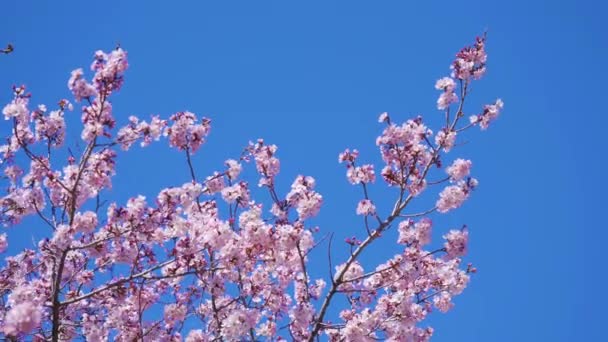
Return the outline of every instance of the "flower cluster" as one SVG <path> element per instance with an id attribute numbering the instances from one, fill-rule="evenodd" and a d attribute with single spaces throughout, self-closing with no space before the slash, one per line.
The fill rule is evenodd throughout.
<path id="1" fill-rule="evenodd" d="M 359 151 L 355 149 L 351 152 L 348 148 L 344 152 L 340 153 L 338 159 L 340 163 L 346 162 L 347 172 L 347 178 L 351 184 L 364 184 L 371 183 L 375 182 L 376 176 L 375 177 L 374 165 L 370 164 L 366 164 L 361 166 L 356 166 L 355 162 L 359 154 Z"/>
<path id="2" fill-rule="evenodd" d="M 457 134 L 454 130 L 446 129 L 444 128 L 438 132 L 435 136 L 435 143 L 437 146 L 442 148 L 445 153 L 449 152 L 454 146 L 456 140 Z"/>
<path id="3" fill-rule="evenodd" d="M 460 207 L 469 196 L 471 191 L 475 189 L 478 184 L 477 180 L 473 178 L 470 178 L 466 180 L 460 180 L 457 184 L 448 186 L 439 194 L 439 198 L 436 204 L 437 210 L 442 213 L 445 213 L 456 208 Z"/>
<path id="4" fill-rule="evenodd" d="M 204 142 L 210 131 L 210 125 L 211 121 L 207 118 L 203 118 L 200 123 L 197 123 L 197 118 L 195 114 L 190 112 L 178 112 L 170 117 L 172 124 L 166 129 L 164 133 L 169 139 L 170 146 L 178 148 L 180 150 L 187 150 L 193 153 L 197 151 Z"/>
<path id="5" fill-rule="evenodd" d="M 287 195 L 286 200 L 288 204 L 295 207 L 300 218 L 305 219 L 311 217 L 316 216 L 320 209 L 322 202 L 322 197 L 320 194 L 313 190 L 315 186 L 315 179 L 309 176 L 298 176 L 291 186 L 291 190 Z"/>
<path id="6" fill-rule="evenodd" d="M 479 124 L 481 129 L 484 130 L 488 128 L 490 123 L 496 119 L 499 115 L 503 108 L 504 104 L 501 99 L 497 99 L 494 104 L 489 105 L 485 105 L 482 113 L 478 115 L 474 115 L 470 117 L 471 124 Z"/>
<path id="7" fill-rule="evenodd" d="M 485 49 L 485 36 L 483 37 L 477 37 L 474 45 L 463 48 L 456 56 L 456 58 L 451 66 L 452 72 L 452 77 L 462 80 L 479 79 L 485 74 L 486 68 L 487 55 Z"/>
<path id="8" fill-rule="evenodd" d="M 444 77 L 436 82 L 435 88 L 444 92 L 440 96 L 437 101 L 437 108 L 440 110 L 444 110 L 448 108 L 452 103 L 458 102 L 458 97 L 454 92 L 456 85 L 455 81 L 449 77 Z"/>
<path id="9" fill-rule="evenodd" d="M 51 111 L 48 116 L 45 115 L 47 106 L 41 105 L 32 114 L 32 118 L 35 123 L 35 137 L 37 141 L 47 140 L 50 145 L 55 146 L 61 146 L 64 140 L 65 134 L 65 125 L 63 107 L 59 110 Z"/>
<path id="10" fill-rule="evenodd" d="M 421 117 L 418 117 L 407 121 L 401 125 L 390 123 L 380 136 L 377 138 L 376 143 L 380 148 L 382 158 L 386 164 L 381 173 L 385 181 L 391 186 L 399 186 L 408 191 L 414 196 L 418 196 L 426 188 L 426 184 L 424 168 L 435 159 L 431 148 L 427 145 L 428 138 L 433 132 L 425 126 Z"/>
<path id="11" fill-rule="evenodd" d="M 457 181 L 461 180 L 470 174 L 470 170 L 472 165 L 472 161 L 459 158 L 454 161 L 452 165 L 447 168 L 446 171 L 452 181 Z"/>
<path id="12" fill-rule="evenodd" d="M 261 177 L 258 184 L 260 186 L 267 186 L 272 187 L 274 183 L 274 179 L 280 170 L 280 163 L 279 159 L 275 157 L 278 147 L 275 145 L 269 145 L 265 144 L 263 139 L 259 139 L 256 143 L 250 143 L 247 151 L 254 159 L 257 171 Z"/>
<path id="13" fill-rule="evenodd" d="M 374 204 L 368 199 L 364 199 L 359 202 L 359 203 L 356 211 L 358 215 L 363 215 L 367 216 L 370 215 L 374 215 L 376 212 L 376 208 Z"/>
<path id="14" fill-rule="evenodd" d="M 157 116 L 152 116 L 150 123 L 141 120 L 135 116 L 129 116 L 129 124 L 120 129 L 117 134 L 117 141 L 123 150 L 128 150 L 138 139 L 142 139 L 141 144 L 142 148 L 148 146 L 153 140 L 158 141 L 167 125 L 167 120 L 162 120 Z"/>
<path id="15" fill-rule="evenodd" d="M 70 79 L 68 81 L 68 87 L 72 92 L 76 101 L 79 102 L 83 99 L 89 99 L 97 95 L 97 92 L 95 88 L 92 84 L 88 83 L 84 77 L 84 72 L 82 68 L 80 68 L 72 71 Z"/>

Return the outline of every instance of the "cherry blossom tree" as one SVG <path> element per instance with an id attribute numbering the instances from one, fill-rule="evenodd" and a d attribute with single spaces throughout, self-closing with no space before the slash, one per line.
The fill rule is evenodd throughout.
<path id="1" fill-rule="evenodd" d="M 315 178 L 298 175 L 285 195 L 274 185 L 280 169 L 276 146 L 259 139 L 245 147 L 242 154 L 227 160 L 214 174 L 198 175 L 191 158 L 207 140 L 212 121 L 189 112 L 178 112 L 165 119 L 155 116 L 145 120 L 131 116 L 125 124 L 116 122 L 111 101 L 123 84 L 128 66 L 127 53 L 119 48 L 108 53 L 96 51 L 91 67 L 92 79 L 87 79 L 84 69 L 73 70 L 67 84 L 75 103 L 62 98 L 55 107 L 31 106 L 32 96 L 23 85 L 13 87 L 14 98 L 1 110 L 11 131 L 0 151 L 5 186 L 0 198 L 1 219 L 6 229 L 0 236 L 0 253 L 7 251 L 11 229 L 30 229 L 19 223 L 29 215 L 48 231 L 47 237 L 17 254 L 5 257 L 0 269 L 0 334 L 9 340 L 168 341 L 316 341 L 427 341 L 434 331 L 422 322 L 434 310 L 449 311 L 454 297 L 464 290 L 475 268 L 460 259 L 467 252 L 468 228 L 445 230 L 444 242 L 431 249 L 432 216 L 447 213 L 461 206 L 479 183 L 470 176 L 472 161 L 459 158 L 444 164 L 463 132 L 478 125 L 483 131 L 497 118 L 504 104 L 499 99 L 466 116 L 464 106 L 473 83 L 486 72 L 485 35 L 460 51 L 451 65 L 451 76 L 438 80 L 435 86 L 440 92 L 436 105 L 444 123 L 433 134 L 421 116 L 401 122 L 384 112 L 377 119 L 384 128 L 376 140 L 383 165 L 361 164 L 357 149 L 346 149 L 337 159 L 346 166 L 346 180 L 361 190 L 361 199 L 352 213 L 363 217 L 359 233 L 343 242 L 318 236 L 324 231 L 308 223 L 322 208 L 323 196 L 315 190 Z M 124 203 L 104 204 L 105 190 L 112 186 L 118 149 L 129 150 L 135 145 L 146 146 L 166 137 L 170 147 L 183 154 L 191 180 L 185 184 L 160 190 L 154 199 L 136 195 Z M 81 112 L 83 149 L 76 156 L 66 145 L 66 115 Z M 366 262 L 362 252 L 377 242 L 398 244 L 401 252 L 376 265 Z M 312 251 L 326 254 L 331 276 L 323 280 L 311 277 L 309 258 Z M 387 195 L 395 198 L 392 208 L 378 208 L 367 189 L 381 177 Z M 255 167 L 258 186 L 268 190 L 266 198 L 252 199 L 249 183 L 240 176 L 244 167 Z M 436 204 L 425 212 L 409 213 L 410 204 L 425 193 Z M 334 260 L 331 252 L 337 248 L 349 249 L 347 260 Z M 390 230 L 396 230 L 397 241 L 386 241 Z"/>

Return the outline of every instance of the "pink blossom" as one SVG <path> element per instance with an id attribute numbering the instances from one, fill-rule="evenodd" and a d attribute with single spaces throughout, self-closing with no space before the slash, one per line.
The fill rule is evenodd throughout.
<path id="1" fill-rule="evenodd" d="M 382 175 L 386 182 L 392 186 L 401 185 L 417 197 L 426 188 L 426 181 L 419 176 L 423 174 L 423 170 L 430 163 L 433 157 L 432 153 L 427 143 L 428 137 L 433 133 L 423 124 L 421 116 L 417 118 L 407 121 L 401 125 L 397 125 L 392 123 L 383 131 L 382 135 L 378 137 L 376 142 L 380 149 L 382 157 L 386 165 L 382 171 Z"/>
<path id="2" fill-rule="evenodd" d="M 309 336 L 310 332 L 309 327 L 314 318 L 315 311 L 313 306 L 309 303 L 302 303 L 301 305 L 295 306 L 290 310 L 289 315 L 290 320 L 291 318 L 291 323 L 289 327 L 291 335 L 294 337 L 294 340 L 299 341 L 306 340 Z"/>
<path id="3" fill-rule="evenodd" d="M 489 105 L 485 105 L 482 114 L 470 116 L 470 120 L 471 124 L 479 124 L 481 129 L 484 130 L 488 128 L 490 123 L 496 119 L 499 115 L 503 108 L 504 104 L 501 99 L 497 99 L 495 104 Z"/>
<path id="4" fill-rule="evenodd" d="M 435 138 L 435 142 L 437 146 L 439 146 L 443 147 L 444 152 L 449 152 L 454 146 L 457 134 L 456 132 L 452 130 L 446 133 L 446 130 L 441 130 L 436 134 Z"/>
<path id="5" fill-rule="evenodd" d="M 445 110 L 453 103 L 457 102 L 458 98 L 454 92 L 455 87 L 456 85 L 453 79 L 448 77 L 443 77 L 445 78 L 439 79 L 436 83 L 435 88 L 439 90 L 443 90 L 443 93 L 441 93 L 437 101 L 437 108 L 441 110 Z"/>
<path id="6" fill-rule="evenodd" d="M 98 223 L 96 212 L 88 211 L 83 213 L 77 213 L 74 218 L 73 226 L 76 231 L 89 232 L 93 231 L 96 227 Z"/>
<path id="7" fill-rule="evenodd" d="M 456 58 L 451 66 L 452 72 L 452 77 L 463 80 L 478 79 L 482 77 L 485 72 L 487 56 L 485 50 L 485 36 L 483 37 L 478 37 L 474 45 L 463 48 L 456 56 Z"/>
<path id="8" fill-rule="evenodd" d="M 163 130 L 167 124 L 167 120 L 162 120 L 157 116 L 152 116 L 149 124 L 144 122 L 140 123 L 137 128 L 143 134 L 144 138 L 141 144 L 142 147 L 146 146 L 153 140 L 159 140 Z"/>
<path id="9" fill-rule="evenodd" d="M 34 115 L 36 135 L 36 140 L 47 140 L 52 143 L 53 146 L 61 146 L 64 140 L 65 132 L 65 123 L 62 111 L 53 111 L 47 116 L 45 116 L 40 112 Z"/>
<path id="10" fill-rule="evenodd" d="M 269 338 L 275 337 L 277 328 L 275 323 L 271 321 L 267 321 L 262 323 L 261 323 L 257 329 L 256 328 L 256 333 L 262 336 Z"/>
<path id="11" fill-rule="evenodd" d="M 442 90 L 446 92 L 452 92 L 455 90 L 456 84 L 454 80 L 449 77 L 445 77 L 440 79 L 436 82 L 435 87 L 438 90 Z"/>
<path id="12" fill-rule="evenodd" d="M 309 291 L 310 295 L 314 298 L 317 299 L 321 297 L 322 292 L 326 286 L 326 282 L 322 279 L 316 279 L 315 284 L 310 286 Z"/>
<path id="13" fill-rule="evenodd" d="M 351 163 L 355 162 L 359 155 L 359 151 L 357 149 L 353 149 L 352 151 L 349 149 L 345 149 L 344 152 L 340 153 L 338 159 L 340 163 L 347 161 Z"/>
<path id="14" fill-rule="evenodd" d="M 179 304 L 170 304 L 165 306 L 164 311 L 164 318 L 167 326 L 171 326 L 176 323 L 182 322 L 186 315 L 187 311 L 187 307 Z"/>
<path id="15" fill-rule="evenodd" d="M 36 209 L 41 210 L 45 209 L 45 203 L 44 194 L 39 184 L 35 184 L 32 188 L 17 188 L 5 196 L 0 199 L 0 206 L 6 208 L 3 213 L 9 221 L 16 223 L 20 222 L 22 217 L 36 213 Z"/>
<path id="16" fill-rule="evenodd" d="M 42 315 L 41 308 L 29 302 L 23 302 L 15 305 L 9 310 L 5 317 L 4 322 L 3 332 L 10 336 L 14 336 L 20 333 L 28 333 L 39 326 L 41 321 Z"/>
<path id="17" fill-rule="evenodd" d="M 221 191 L 222 198 L 227 202 L 230 203 L 238 202 L 241 206 L 246 206 L 249 202 L 249 191 L 246 182 L 241 182 L 232 186 L 224 187 Z"/>
<path id="18" fill-rule="evenodd" d="M 280 170 L 280 161 L 275 155 L 278 148 L 276 145 L 271 145 L 265 144 L 263 139 L 258 139 L 256 143 L 250 142 L 247 150 L 252 157 L 254 158 L 258 174 L 261 176 L 258 182 L 258 187 L 267 186 L 272 187 L 274 183 L 274 179 Z M 248 156 L 245 160 L 249 160 Z"/>
<path id="19" fill-rule="evenodd" d="M 16 100 L 11 103 L 5 106 L 2 111 L 5 117 L 5 120 L 8 120 L 12 118 L 15 118 L 21 121 L 26 120 L 28 115 L 27 102 L 22 100 Z"/>
<path id="20" fill-rule="evenodd" d="M 416 244 L 425 245 L 431 242 L 431 237 L 432 221 L 427 218 L 423 218 L 415 223 L 411 220 L 407 220 L 400 222 L 398 228 L 399 234 L 398 243 L 403 244 Z"/>
<path id="21" fill-rule="evenodd" d="M 68 82 L 68 87 L 72 92 L 75 98 L 76 102 L 80 102 L 82 99 L 89 98 L 97 95 L 97 93 L 93 85 L 87 83 L 83 76 L 84 74 L 82 69 L 76 69 L 72 71 L 71 76 Z"/>
<path id="22" fill-rule="evenodd" d="M 355 279 L 360 277 L 364 274 L 364 270 L 360 263 L 356 261 L 349 265 L 348 264 L 348 269 L 346 264 L 343 264 L 336 266 L 336 276 L 342 274 L 343 274 L 342 279 L 345 280 L 350 280 Z M 346 272 L 344 270 L 346 267 Z"/>
<path id="23" fill-rule="evenodd" d="M 98 137 L 106 135 L 107 136 L 111 134 L 107 131 L 114 127 L 115 121 L 112 112 L 112 106 L 110 102 L 96 98 L 90 105 L 83 108 L 81 119 L 84 127 L 81 133 L 81 138 L 85 141 L 89 142 Z"/>
<path id="24" fill-rule="evenodd" d="M 104 319 L 93 315 L 89 315 L 85 313 L 82 319 L 83 332 L 87 341 L 102 341 L 107 340 L 108 333 L 106 327 L 102 323 Z"/>
<path id="25" fill-rule="evenodd" d="M 414 197 L 418 196 L 425 190 L 427 185 L 427 181 L 421 177 L 419 173 L 414 173 L 408 178 L 410 178 L 410 182 L 411 183 L 407 184 L 406 188 Z"/>
<path id="26" fill-rule="evenodd" d="M 228 340 L 233 341 L 240 340 L 249 334 L 249 330 L 255 327 L 259 318 L 258 314 L 254 310 L 240 309 L 237 308 L 230 311 L 222 322 L 222 332 L 224 337 Z"/>
<path id="27" fill-rule="evenodd" d="M 440 197 L 436 203 L 437 210 L 442 213 L 444 213 L 457 208 L 461 206 L 464 201 L 468 198 L 471 191 L 476 187 L 478 183 L 476 179 L 471 178 L 466 181 L 461 179 L 456 185 L 451 185 L 446 187 L 439 195 Z"/>
<path id="28" fill-rule="evenodd" d="M 211 341 L 209 337 L 205 335 L 201 329 L 195 329 L 190 331 L 185 340 L 185 342 L 204 342 Z"/>
<path id="29" fill-rule="evenodd" d="M 236 179 L 242 170 L 242 165 L 235 160 L 231 159 L 225 161 L 225 163 L 228 168 L 227 174 L 229 178 L 229 179 L 234 180 Z"/>
<path id="30" fill-rule="evenodd" d="M 374 215 L 376 212 L 376 208 L 374 204 L 369 200 L 367 199 L 363 199 L 358 203 L 356 211 L 357 215 L 366 215 L 364 216 L 370 215 Z"/>
<path id="31" fill-rule="evenodd" d="M 208 118 L 203 118 L 200 123 L 197 123 L 197 118 L 195 114 L 185 111 L 187 112 L 179 112 L 171 116 L 172 125 L 165 129 L 164 134 L 169 137 L 170 146 L 178 148 L 180 150 L 188 150 L 193 153 L 197 151 L 200 146 L 204 143 L 207 136 L 210 132 L 211 126 L 211 122 Z"/>
<path id="32" fill-rule="evenodd" d="M 441 293 L 433 298 L 433 303 L 440 311 L 444 313 L 448 311 L 453 307 L 453 303 L 451 301 L 451 295 L 447 292 L 441 292 Z"/>
<path id="33" fill-rule="evenodd" d="M 437 101 L 437 108 L 440 110 L 444 110 L 448 108 L 451 104 L 457 102 L 458 98 L 455 93 L 451 92 L 445 92 L 441 94 L 440 95 Z"/>
<path id="34" fill-rule="evenodd" d="M 18 178 L 19 177 L 23 174 L 23 170 L 16 165 L 9 165 L 11 166 L 7 166 L 4 170 L 4 174 L 11 180 L 11 183 L 15 184 Z"/>
<path id="35" fill-rule="evenodd" d="M 213 176 L 209 176 L 205 181 L 206 188 L 208 192 L 212 194 L 215 193 L 220 192 L 225 186 L 224 180 L 222 176 L 218 173 L 215 173 Z"/>
<path id="36" fill-rule="evenodd" d="M 379 115 L 378 122 L 381 123 L 390 121 L 389 114 L 386 112 L 384 112 Z"/>
<path id="37" fill-rule="evenodd" d="M 271 206 L 270 212 L 275 216 L 280 219 L 285 219 L 287 215 L 287 211 L 282 208 L 282 206 L 276 203 L 273 203 L 272 208 Z"/>
<path id="38" fill-rule="evenodd" d="M 374 166 L 370 164 L 366 164 L 366 165 L 354 167 L 349 165 L 347 169 L 347 178 L 351 184 L 369 183 L 373 183 L 375 180 L 375 175 Z"/>
<path id="39" fill-rule="evenodd" d="M 346 320 L 346 324 L 340 333 L 341 340 L 348 341 L 362 341 L 360 342 L 369 341 L 375 341 L 379 339 L 374 331 L 374 327 L 378 325 L 381 321 L 379 314 L 368 309 L 364 309 L 359 313 L 355 314 L 352 318 Z"/>
<path id="40" fill-rule="evenodd" d="M 417 143 L 423 140 L 426 136 L 430 134 L 430 130 L 423 124 L 421 118 L 418 118 L 414 120 L 409 120 L 401 125 L 390 124 L 384 131 L 381 136 L 377 138 L 376 145 L 393 144 L 406 144 Z"/>
<path id="41" fill-rule="evenodd" d="M 119 48 L 118 48 L 109 53 L 105 53 L 102 51 L 97 51 L 95 54 L 95 59 L 91 66 L 91 70 L 96 72 L 93 81 L 96 89 L 107 94 L 120 89 L 123 83 L 123 74 L 128 67 L 127 52 Z"/>
<path id="42" fill-rule="evenodd" d="M 301 219 L 304 219 L 316 216 L 320 209 L 323 200 L 321 195 L 313 190 L 315 186 L 315 181 L 312 177 L 300 175 L 296 178 L 291 187 L 291 191 L 287 194 L 286 199 L 288 203 L 296 207 L 298 214 Z"/>
<path id="43" fill-rule="evenodd" d="M 393 186 L 398 185 L 402 182 L 402 180 L 399 173 L 394 170 L 391 166 L 387 165 L 382 169 L 381 174 L 383 178 L 388 184 L 389 186 Z"/>
<path id="44" fill-rule="evenodd" d="M 237 184 L 235 185 L 223 188 L 221 192 L 222 193 L 222 197 L 226 202 L 230 203 L 234 203 L 241 195 L 241 187 Z"/>
<path id="45" fill-rule="evenodd" d="M 320 209 L 322 202 L 322 196 L 315 192 L 310 192 L 307 196 L 302 198 L 297 202 L 296 207 L 298 214 L 301 219 L 305 219 L 316 216 Z"/>
<path id="46" fill-rule="evenodd" d="M 468 231 L 465 229 L 461 230 L 450 230 L 448 234 L 444 235 L 443 237 L 446 241 L 444 245 L 446 250 L 448 258 L 454 258 L 466 255 L 467 250 L 468 236 Z"/>
<path id="47" fill-rule="evenodd" d="M 459 181 L 469 175 L 472 164 L 471 160 L 466 160 L 459 158 L 454 161 L 452 165 L 447 168 L 446 171 L 452 181 Z"/>
<path id="48" fill-rule="evenodd" d="M 130 116 L 128 125 L 123 127 L 118 131 L 117 140 L 120 144 L 123 150 L 128 150 L 133 143 L 135 143 L 138 139 L 143 138 L 140 144 L 143 148 L 147 146 L 154 140 L 155 141 L 159 140 L 163 130 L 167 125 L 166 120 L 162 120 L 157 116 L 153 116 L 149 124 L 145 121 L 140 121 L 136 116 Z"/>
<path id="49" fill-rule="evenodd" d="M 8 248 L 7 235 L 6 233 L 2 233 L 4 234 L 0 234 L 0 253 L 2 253 Z"/>
<path id="50" fill-rule="evenodd" d="M 463 202 L 467 199 L 468 193 L 462 186 L 456 185 L 446 187 L 440 194 L 440 197 L 436 204 L 438 211 L 444 213 L 461 206 Z"/>

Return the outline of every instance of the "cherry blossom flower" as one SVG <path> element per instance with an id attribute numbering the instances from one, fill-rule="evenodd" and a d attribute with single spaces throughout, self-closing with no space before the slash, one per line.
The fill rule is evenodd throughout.
<path id="1" fill-rule="evenodd" d="M 437 146 L 441 146 L 443 148 L 444 152 L 449 152 L 454 146 L 457 134 L 457 133 L 452 130 L 447 132 L 445 130 L 441 130 L 436 134 L 435 138 L 435 142 Z"/>
<path id="2" fill-rule="evenodd" d="M 465 228 L 464 230 L 450 230 L 449 233 L 443 236 L 446 241 L 444 245 L 448 254 L 448 257 L 453 258 L 463 256 L 467 253 L 468 232 Z"/>
<path id="3" fill-rule="evenodd" d="M 454 161 L 452 165 L 447 168 L 446 171 L 452 181 L 459 181 L 469 175 L 472 164 L 471 160 L 466 160 L 459 158 Z"/>
<path id="4" fill-rule="evenodd" d="M 437 210 L 442 213 L 445 213 L 449 211 L 457 208 L 461 206 L 465 200 L 469 197 L 470 193 L 477 185 L 477 181 L 474 179 L 469 179 L 468 181 L 460 180 L 456 185 L 452 185 L 448 186 L 440 193 L 439 198 L 436 204 Z"/>
<path id="5" fill-rule="evenodd" d="M 6 233 L 2 233 L 4 234 L 0 234 L 0 253 L 2 253 L 8 248 L 7 235 Z"/>
<path id="6" fill-rule="evenodd" d="M 25 302 L 14 305 L 7 313 L 4 322 L 3 332 L 9 336 L 14 336 L 21 333 L 28 333 L 39 326 L 41 321 L 42 315 L 41 313 L 42 309 L 30 302 Z"/>
<path id="7" fill-rule="evenodd" d="M 482 113 L 478 115 L 474 115 L 470 117 L 471 124 L 479 124 L 481 129 L 484 130 L 488 128 L 490 123 L 496 119 L 499 115 L 503 108 L 504 104 L 501 99 L 497 99 L 495 103 L 491 105 L 485 105 Z"/>
<path id="8" fill-rule="evenodd" d="M 370 215 L 374 215 L 376 212 L 376 208 L 374 204 L 369 200 L 367 199 L 363 199 L 358 203 L 356 211 L 358 215 L 366 215 L 364 216 Z"/>
<path id="9" fill-rule="evenodd" d="M 97 95 L 97 92 L 93 85 L 87 83 L 83 76 L 84 74 L 83 69 L 79 68 L 72 71 L 71 76 L 68 82 L 68 87 L 72 92 L 75 98 L 76 102 L 79 102 L 83 99 L 89 98 Z"/>
<path id="10" fill-rule="evenodd" d="M 166 128 L 164 134 L 169 137 L 169 142 L 170 146 L 178 148 L 180 150 L 188 150 L 193 153 L 197 151 L 204 142 L 210 131 L 210 120 L 206 118 L 202 119 L 201 123 L 197 123 L 197 118 L 195 114 L 187 111 L 185 112 L 179 112 L 171 116 L 170 120 L 174 123 Z"/>
<path id="11" fill-rule="evenodd" d="M 386 112 L 384 112 L 380 114 L 378 118 L 378 122 L 381 123 L 390 121 L 389 114 Z"/>
<path id="12" fill-rule="evenodd" d="M 436 307 L 442 312 L 444 312 L 444 313 L 448 311 L 453 307 L 453 303 L 451 301 L 451 297 L 449 293 L 445 292 L 441 292 L 441 293 L 433 298 L 433 302 Z"/>
<path id="13" fill-rule="evenodd" d="M 483 37 L 478 37 L 474 45 L 463 48 L 456 56 L 456 58 L 451 66 L 452 72 L 452 77 L 463 80 L 474 79 L 478 79 L 485 75 L 487 55 L 485 49 L 485 36 Z"/>
<path id="14" fill-rule="evenodd" d="M 225 162 L 225 163 L 228 168 L 227 174 L 229 178 L 229 179 L 233 180 L 236 179 L 242 170 L 242 168 L 241 164 L 236 161 L 237 160 L 230 159 Z"/>
<path id="15" fill-rule="evenodd" d="M 458 97 L 454 92 L 456 85 L 453 79 L 448 77 L 443 77 L 445 78 L 439 79 L 436 83 L 435 88 L 444 92 L 438 97 L 437 103 L 437 108 L 440 110 L 444 110 L 448 108 L 452 103 L 458 102 Z"/>
<path id="16" fill-rule="evenodd" d="M 351 163 L 355 162 L 359 155 L 359 151 L 357 149 L 353 149 L 352 151 L 349 149 L 345 149 L 344 152 L 340 153 L 339 156 L 338 160 L 340 163 L 345 162 L 347 161 Z"/>
<path id="17" fill-rule="evenodd" d="M 431 235 L 432 221 L 428 218 L 423 218 L 415 223 L 411 220 L 407 220 L 400 222 L 398 228 L 399 234 L 398 243 L 403 244 L 414 244 L 425 245 L 431 242 Z"/>
<path id="18" fill-rule="evenodd" d="M 347 167 L 347 178 L 351 184 L 370 183 L 375 182 L 375 175 L 374 166 L 370 164 L 365 165 L 356 167 L 352 166 Z"/>

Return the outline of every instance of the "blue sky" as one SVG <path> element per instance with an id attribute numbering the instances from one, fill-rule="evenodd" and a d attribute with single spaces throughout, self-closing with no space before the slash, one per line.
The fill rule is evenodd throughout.
<path id="1" fill-rule="evenodd" d="M 92 6 L 80 1 L 44 2 L 1 2 L 0 43 L 12 41 L 17 51 L 0 59 L 0 102 L 10 102 L 10 85 L 25 83 L 34 95 L 33 103 L 51 103 L 68 96 L 67 81 L 71 69 L 88 66 L 95 49 L 111 50 L 119 42 L 129 53 L 130 65 L 124 88 L 113 99 L 117 120 L 124 123 L 131 113 L 145 118 L 154 113 L 166 117 L 175 111 L 188 110 L 213 119 L 211 139 L 194 158 L 200 175 L 219 169 L 226 158 L 237 157 L 248 141 L 260 137 L 279 146 L 282 168 L 280 185 L 284 192 L 297 174 L 314 175 L 326 203 L 316 221 L 324 232 L 335 231 L 342 237 L 362 232 L 360 219 L 353 214 L 359 192 L 345 181 L 343 165 L 337 165 L 337 154 L 346 147 L 360 148 L 363 160 L 378 161 L 375 139 L 382 129 L 376 123 L 377 114 L 387 110 L 395 120 L 404 120 L 421 113 L 432 122 L 437 119 L 435 80 L 448 74 L 452 56 L 479 33 L 488 30 L 489 71 L 471 95 L 470 112 L 500 96 L 505 102 L 505 112 L 487 132 L 470 131 L 467 144 L 449 156 L 472 158 L 480 187 L 460 211 L 436 219 L 436 236 L 466 222 L 472 235 L 468 259 L 480 269 L 465 293 L 456 299 L 456 306 L 448 315 L 434 314 L 429 322 L 436 330 L 435 341 L 541 341 L 600 340 L 604 334 L 607 272 L 604 251 L 608 236 L 605 218 L 600 214 L 605 208 L 605 129 L 608 125 L 604 101 L 608 47 L 603 17 L 608 6 L 599 1 L 449 1 L 195 1 L 97 2 Z M 120 160 L 110 199 L 122 201 L 139 192 L 152 198 L 162 187 L 184 183 L 189 178 L 183 157 L 161 144 L 145 151 L 137 148 Z M 18 228 L 22 237 L 10 251 L 26 246 L 42 227 L 24 225 Z M 381 204 L 389 192 L 379 183 L 371 190 Z M 320 274 L 325 274 L 324 260 L 313 260 Z M 346 247 L 339 246 L 335 252 L 338 257 Z"/>

